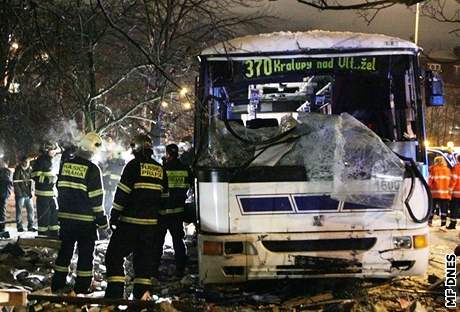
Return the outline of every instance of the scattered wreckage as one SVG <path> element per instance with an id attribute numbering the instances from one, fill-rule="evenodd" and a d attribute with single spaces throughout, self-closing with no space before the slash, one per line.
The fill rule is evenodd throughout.
<path id="1" fill-rule="evenodd" d="M 441 244 L 431 252 L 429 278 L 423 277 L 399 277 L 388 280 L 334 279 L 314 280 L 286 280 L 224 285 L 202 285 L 199 280 L 196 247 L 189 242 L 190 265 L 186 276 L 180 279 L 171 278 L 175 270 L 172 246 L 166 246 L 163 264 L 160 268 L 160 279 L 155 288 L 153 301 L 140 301 L 120 299 L 108 300 L 103 298 L 105 286 L 105 275 L 104 256 L 108 241 L 98 241 L 95 254 L 94 269 L 95 274 L 94 293 L 86 296 L 50 294 L 50 283 L 53 264 L 60 241 L 35 239 L 10 240 L 0 250 L 0 306 L 4 306 L 3 311 L 110 311 L 114 310 L 177 311 L 318 311 L 443 311 L 444 293 L 444 281 L 442 273 L 443 257 L 452 247 Z M 125 266 L 128 286 L 133 275 L 131 262 L 127 261 Z M 75 270 L 77 259 L 73 259 L 71 268 Z M 69 277 L 70 283 L 75 276 L 72 273 Z"/>

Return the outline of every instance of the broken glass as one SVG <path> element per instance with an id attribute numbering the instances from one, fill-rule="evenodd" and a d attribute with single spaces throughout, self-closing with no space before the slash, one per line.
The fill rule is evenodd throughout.
<path id="1" fill-rule="evenodd" d="M 323 182 L 321 191 L 340 201 L 376 207 L 389 208 L 401 194 L 404 174 L 404 164 L 381 140 L 376 134 L 352 116 L 346 113 L 339 115 L 329 115 L 298 112 L 295 119 L 290 114 L 288 118 L 283 118 L 279 127 L 269 127 L 257 129 L 247 129 L 241 123 L 229 122 L 231 128 L 243 141 L 234 136 L 227 128 L 224 122 L 217 118 L 213 119 L 207 142 L 199 156 L 197 166 L 219 168 L 241 168 L 259 166 L 301 166 L 305 168 L 307 179 L 312 182 Z M 288 135 L 280 137 L 277 141 L 265 144 L 256 144 L 277 136 L 295 127 Z"/>

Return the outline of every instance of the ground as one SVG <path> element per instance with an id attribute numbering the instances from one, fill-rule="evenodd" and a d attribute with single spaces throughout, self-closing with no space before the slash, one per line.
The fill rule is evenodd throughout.
<path id="1" fill-rule="evenodd" d="M 448 311 L 444 306 L 444 287 L 441 281 L 445 274 L 445 255 L 453 252 L 459 241 L 460 230 L 442 230 L 439 226 L 439 220 L 435 219 L 434 225 L 431 229 L 429 270 L 425 276 L 396 278 L 389 280 L 362 280 L 358 279 L 328 280 L 286 280 L 270 282 L 257 282 L 235 285 L 226 285 L 210 287 L 203 287 L 198 284 L 196 251 L 193 242 L 189 240 L 189 250 L 191 258 L 188 274 L 181 279 L 173 278 L 174 262 L 170 241 L 166 243 L 164 262 L 161 268 L 160 280 L 154 291 L 155 307 L 150 309 L 162 311 L 377 311 Z M 0 241 L 0 289 L 17 288 L 25 289 L 34 294 L 50 295 L 49 286 L 53 262 L 56 255 L 56 243 L 33 239 L 37 233 L 26 232 L 17 233 L 13 222 L 7 225 L 12 237 Z M 99 241 L 95 252 L 95 290 L 94 297 L 102 296 L 105 285 L 105 276 L 104 255 L 107 241 Z M 30 300 L 29 309 L 33 311 L 80 311 L 80 305 L 74 305 Z M 14 211 L 10 201 L 8 220 L 14 220 Z M 132 269 L 128 262 L 126 268 L 129 284 Z M 109 308 L 93 306 L 90 311 L 105 311 Z M 15 311 L 26 311 L 18 308 Z M 109 309 L 116 309 L 114 305 Z"/>

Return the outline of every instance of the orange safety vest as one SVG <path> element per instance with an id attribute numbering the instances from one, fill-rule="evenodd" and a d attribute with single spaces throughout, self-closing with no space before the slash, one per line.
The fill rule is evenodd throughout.
<path id="1" fill-rule="evenodd" d="M 438 199 L 451 199 L 450 191 L 449 187 L 451 178 L 451 173 L 450 169 L 446 166 L 438 165 L 432 165 L 429 170 L 429 182 L 428 182 L 433 198 Z"/>
<path id="2" fill-rule="evenodd" d="M 450 184 L 450 188 L 452 195 L 453 198 L 460 198 L 460 164 L 456 164 L 452 170 L 451 180 Z"/>

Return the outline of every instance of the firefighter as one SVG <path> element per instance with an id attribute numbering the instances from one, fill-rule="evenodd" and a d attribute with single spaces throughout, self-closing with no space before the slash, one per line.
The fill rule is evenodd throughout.
<path id="1" fill-rule="evenodd" d="M 61 246 L 55 264 L 55 271 L 52 281 L 52 292 L 63 291 L 66 287 L 66 280 L 69 270 L 69 266 L 73 255 L 75 244 L 77 244 L 78 255 L 77 274 L 74 290 L 77 293 L 89 293 L 92 279 L 93 255 L 97 233 L 97 229 L 108 229 L 108 223 L 103 207 L 103 194 L 101 174 L 100 168 L 90 160 L 102 144 L 101 136 L 91 131 L 85 135 L 80 142 L 74 157 L 63 162 L 60 171 L 57 184 L 59 195 L 58 199 L 59 205 L 58 215 L 61 227 L 60 234 Z"/>
<path id="2" fill-rule="evenodd" d="M 457 157 L 457 163 L 452 170 L 452 173 L 450 185 L 451 196 L 452 196 L 450 204 L 450 212 L 449 216 L 450 220 L 450 224 L 448 225 L 447 229 L 456 229 L 456 225 L 457 221 L 460 217 L 460 154 Z"/>
<path id="3" fill-rule="evenodd" d="M 163 246 L 166 233 L 168 229 L 172 237 L 176 264 L 176 276 L 179 277 L 183 276 L 187 259 L 186 252 L 186 247 L 184 241 L 185 234 L 183 225 L 184 219 L 184 211 L 185 201 L 187 197 L 187 192 L 190 187 L 191 181 L 191 175 L 188 167 L 181 162 L 178 158 L 178 146 L 175 144 L 171 144 L 166 147 L 166 155 L 164 163 L 164 167 L 168 175 L 169 197 L 168 204 L 162 207 L 159 212 L 160 216 L 160 229 L 158 247 L 156 253 L 155 266 L 158 266 L 163 252 Z M 157 267 L 154 272 L 157 274 Z"/>
<path id="4" fill-rule="evenodd" d="M 55 172 L 53 172 L 53 159 L 56 155 L 59 149 L 56 143 L 46 142 L 40 147 L 40 154 L 33 164 L 31 176 L 35 183 L 35 189 L 37 212 L 38 234 L 39 235 L 57 238 L 59 229 L 57 214 L 56 193 L 55 184 L 57 180 L 57 176 Z"/>
<path id="5" fill-rule="evenodd" d="M 429 178 L 428 183 L 432 194 L 433 202 L 434 209 L 440 213 L 441 221 L 441 226 L 446 226 L 447 213 L 449 202 L 451 197 L 449 187 L 451 176 L 451 171 L 447 166 L 446 162 L 442 156 L 437 156 L 434 160 L 434 164 L 429 169 Z M 434 212 L 432 213 L 429 219 L 428 224 L 431 226 Z"/>
<path id="6" fill-rule="evenodd" d="M 121 151 L 117 151 L 116 153 L 110 153 L 109 157 L 106 161 L 104 165 L 103 172 L 103 177 L 105 196 L 105 201 L 104 206 L 106 214 L 110 214 L 110 211 L 112 204 L 117 185 L 120 180 L 122 171 L 126 161 L 122 158 Z"/>
<path id="7" fill-rule="evenodd" d="M 131 147 L 135 158 L 126 165 L 123 171 L 120 182 L 118 184 L 111 212 L 110 223 L 113 231 L 106 254 L 107 281 L 108 283 L 105 295 L 106 298 L 122 298 L 124 291 L 124 275 L 123 262 L 125 257 L 132 253 L 135 278 L 133 292 L 134 298 L 148 299 L 151 295 L 151 288 L 153 284 L 153 268 L 154 252 L 157 248 L 156 244 L 158 233 L 158 212 L 160 208 L 162 199 L 168 197 L 168 185 L 166 172 L 163 167 L 152 158 L 152 143 L 149 137 L 143 135 L 139 135 L 134 138 Z"/>

